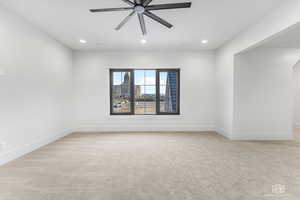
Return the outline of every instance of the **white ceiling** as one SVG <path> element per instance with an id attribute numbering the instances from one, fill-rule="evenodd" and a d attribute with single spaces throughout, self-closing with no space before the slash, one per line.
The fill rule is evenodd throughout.
<path id="1" fill-rule="evenodd" d="M 147 39 L 148 43 L 145 46 L 140 43 L 142 36 L 137 17 L 135 17 L 118 32 L 114 29 L 124 17 L 128 15 L 130 11 L 102 13 L 93 14 L 88 11 L 91 8 L 99 8 L 128 6 L 120 0 L 0 0 L 2 4 L 24 17 L 63 43 L 74 49 L 116 50 L 187 50 L 214 49 L 231 39 L 240 32 L 279 5 L 283 0 L 192 0 L 192 8 L 186 9 L 152 11 L 175 26 L 170 30 L 153 21 L 146 17 L 146 23 L 148 31 Z M 189 0 L 153 0 L 152 4 L 185 2 Z M 88 43 L 84 45 L 78 43 L 79 38 L 87 39 Z M 205 45 L 201 44 L 202 39 L 209 39 L 209 43 Z"/>
<path id="2" fill-rule="evenodd" d="M 277 48 L 300 48 L 300 22 L 299 24 L 295 26 L 288 30 L 284 31 L 277 36 L 263 44 L 262 46 L 266 47 Z"/>

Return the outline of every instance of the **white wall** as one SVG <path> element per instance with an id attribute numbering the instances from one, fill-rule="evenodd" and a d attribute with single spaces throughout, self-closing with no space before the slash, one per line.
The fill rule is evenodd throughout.
<path id="1" fill-rule="evenodd" d="M 75 112 L 72 114 L 75 117 L 74 126 L 80 130 L 100 131 L 107 130 L 111 131 L 126 130 L 150 130 L 154 131 L 161 130 L 214 130 L 215 126 L 215 80 L 214 53 L 209 51 L 197 52 L 174 52 L 172 53 L 158 52 L 83 52 L 78 51 L 74 53 L 74 87 L 75 89 L 73 97 L 76 101 L 74 105 Z M 109 116 L 109 68 L 181 68 L 181 116 Z"/>
<path id="2" fill-rule="evenodd" d="M 293 88 L 293 67 L 300 58 L 300 49 L 278 48 L 258 48 L 239 55 L 235 56 L 234 81 L 234 128 L 231 139 L 260 140 L 293 139 L 293 103 L 294 99 Z"/>
<path id="3" fill-rule="evenodd" d="M 241 33 L 237 35 L 237 37 L 227 43 L 217 50 L 216 55 L 217 91 L 217 113 L 220 113 L 217 117 L 217 128 L 218 132 L 230 138 L 233 132 L 234 116 L 234 76 L 234 56 L 240 52 L 256 46 L 268 39 L 273 37 L 280 32 L 300 22 L 300 0 L 287 0 L 283 5 L 267 15 L 260 20 L 260 21 Z"/>
<path id="4" fill-rule="evenodd" d="M 0 6 L 0 111 L 0 145 L 0 164 L 12 159 L 36 148 L 62 135 L 66 130 L 70 123 L 68 114 L 70 110 L 68 106 L 70 100 L 70 96 L 72 61 L 72 54 L 71 50 L 63 46 L 40 31 L 35 28 L 30 24 L 4 8 Z"/>
<path id="5" fill-rule="evenodd" d="M 300 128 L 300 61 L 294 66 L 293 72 L 294 77 L 294 128 Z M 300 56 L 299 59 L 300 60 Z"/>
<path id="6" fill-rule="evenodd" d="M 216 120 L 216 129 L 218 133 L 223 135 L 226 137 L 231 138 L 232 131 L 233 127 L 233 104 L 234 106 L 233 97 L 234 93 L 233 86 L 234 82 L 233 77 L 234 70 L 233 69 L 234 58 L 232 53 L 229 49 L 228 51 L 223 49 L 224 50 L 218 51 L 217 50 L 216 57 L 216 97 L 217 95 L 216 102 L 217 111 Z"/>

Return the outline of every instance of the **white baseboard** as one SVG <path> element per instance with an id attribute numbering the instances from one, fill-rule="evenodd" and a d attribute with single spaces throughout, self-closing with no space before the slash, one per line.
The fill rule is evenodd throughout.
<path id="1" fill-rule="evenodd" d="M 230 138 L 232 140 L 245 140 L 252 141 L 250 140 L 261 141 L 279 141 L 294 140 L 293 130 L 280 130 L 282 131 L 274 130 L 235 130 Z"/>
<path id="2" fill-rule="evenodd" d="M 207 131 L 215 131 L 215 126 L 211 124 L 180 124 L 176 123 L 172 124 L 160 124 L 156 125 L 150 124 L 133 124 L 117 123 L 113 125 L 112 124 L 102 123 L 77 123 L 79 124 L 76 129 L 75 127 L 76 132 L 103 132 L 107 131 L 110 132 L 121 131 L 119 132 L 126 131 L 150 131 L 148 132 L 157 131 L 202 131 L 200 132 Z"/>
<path id="3" fill-rule="evenodd" d="M 148 132 L 155 131 L 197 131 L 201 132 L 206 131 L 215 131 L 214 125 L 209 125 L 187 124 L 175 124 L 171 125 L 171 124 L 163 126 L 154 126 L 142 124 L 130 125 L 108 125 L 103 123 L 99 124 L 94 123 L 92 124 L 83 124 L 76 126 L 77 128 L 66 129 L 61 131 L 54 131 L 51 133 L 58 133 L 50 137 L 46 137 L 37 139 L 32 143 L 26 144 L 6 152 L 0 153 L 0 166 L 5 164 L 20 157 L 40 148 L 57 140 L 72 133 L 77 132 L 94 132 L 117 131 L 150 131 Z"/>
<path id="4" fill-rule="evenodd" d="M 226 128 L 216 128 L 215 131 L 219 134 L 225 137 L 226 138 L 231 139 L 231 132 L 230 131 L 225 129 Z"/>
<path id="5" fill-rule="evenodd" d="M 0 154 L 0 166 L 5 164 L 24 155 L 29 153 L 55 141 L 74 132 L 74 130 L 72 129 L 66 129 L 61 131 L 57 131 L 56 130 L 57 134 L 50 137 L 48 137 L 40 138 L 31 143 L 27 144 L 24 145 Z M 51 133 L 55 133 L 55 130 L 54 132 Z"/>
<path id="6" fill-rule="evenodd" d="M 202 132 L 209 131 L 213 131 L 229 139 L 236 140 L 292 140 L 294 139 L 293 135 L 290 130 L 282 131 L 257 131 L 246 130 L 248 131 L 235 130 L 234 134 L 225 129 L 221 128 L 217 128 L 211 124 L 173 124 L 163 125 L 161 124 L 156 126 L 144 124 L 138 124 L 134 125 L 126 124 L 117 125 L 113 126 L 108 124 L 96 123 L 91 124 L 82 124 L 76 128 L 61 130 L 63 131 L 55 131 L 58 133 L 55 135 L 50 137 L 40 138 L 33 142 L 14 149 L 4 153 L 0 154 L 0 165 L 2 165 L 31 152 L 37 149 L 55 141 L 63 137 L 75 132 L 94 132 L 117 131 L 150 131 L 148 132 L 157 131 L 197 131 Z"/>
<path id="7" fill-rule="evenodd" d="M 294 140 L 294 138 L 293 131 L 289 130 L 281 130 L 283 131 L 271 130 L 268 131 L 264 130 L 235 130 L 231 132 L 230 131 L 223 128 L 216 128 L 216 132 L 221 135 L 231 140 L 258 141 L 279 141 Z"/>

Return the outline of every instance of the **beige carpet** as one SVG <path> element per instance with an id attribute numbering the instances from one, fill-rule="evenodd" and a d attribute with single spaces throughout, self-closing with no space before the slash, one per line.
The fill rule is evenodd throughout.
<path id="1" fill-rule="evenodd" d="M 214 133 L 205 134 L 201 133 L 130 133 L 97 134 L 93 133 L 85 134 L 75 133 L 41 149 L 8 164 L 0 167 L 0 200 L 7 200 L 224 200 L 242 200 L 279 199 L 296 200 L 300 199 L 300 140 L 292 142 L 238 142 L 230 141 Z"/>

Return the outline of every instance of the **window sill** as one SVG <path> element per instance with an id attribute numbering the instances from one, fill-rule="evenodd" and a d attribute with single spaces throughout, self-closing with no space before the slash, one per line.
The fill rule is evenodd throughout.
<path id="1" fill-rule="evenodd" d="M 176 120 L 178 119 L 182 119 L 185 117 L 182 115 L 109 115 L 108 118 L 111 119 L 115 119 L 126 120 L 130 119 L 139 120 L 150 120 L 155 119 L 153 120 L 160 119 L 172 119 Z"/>

